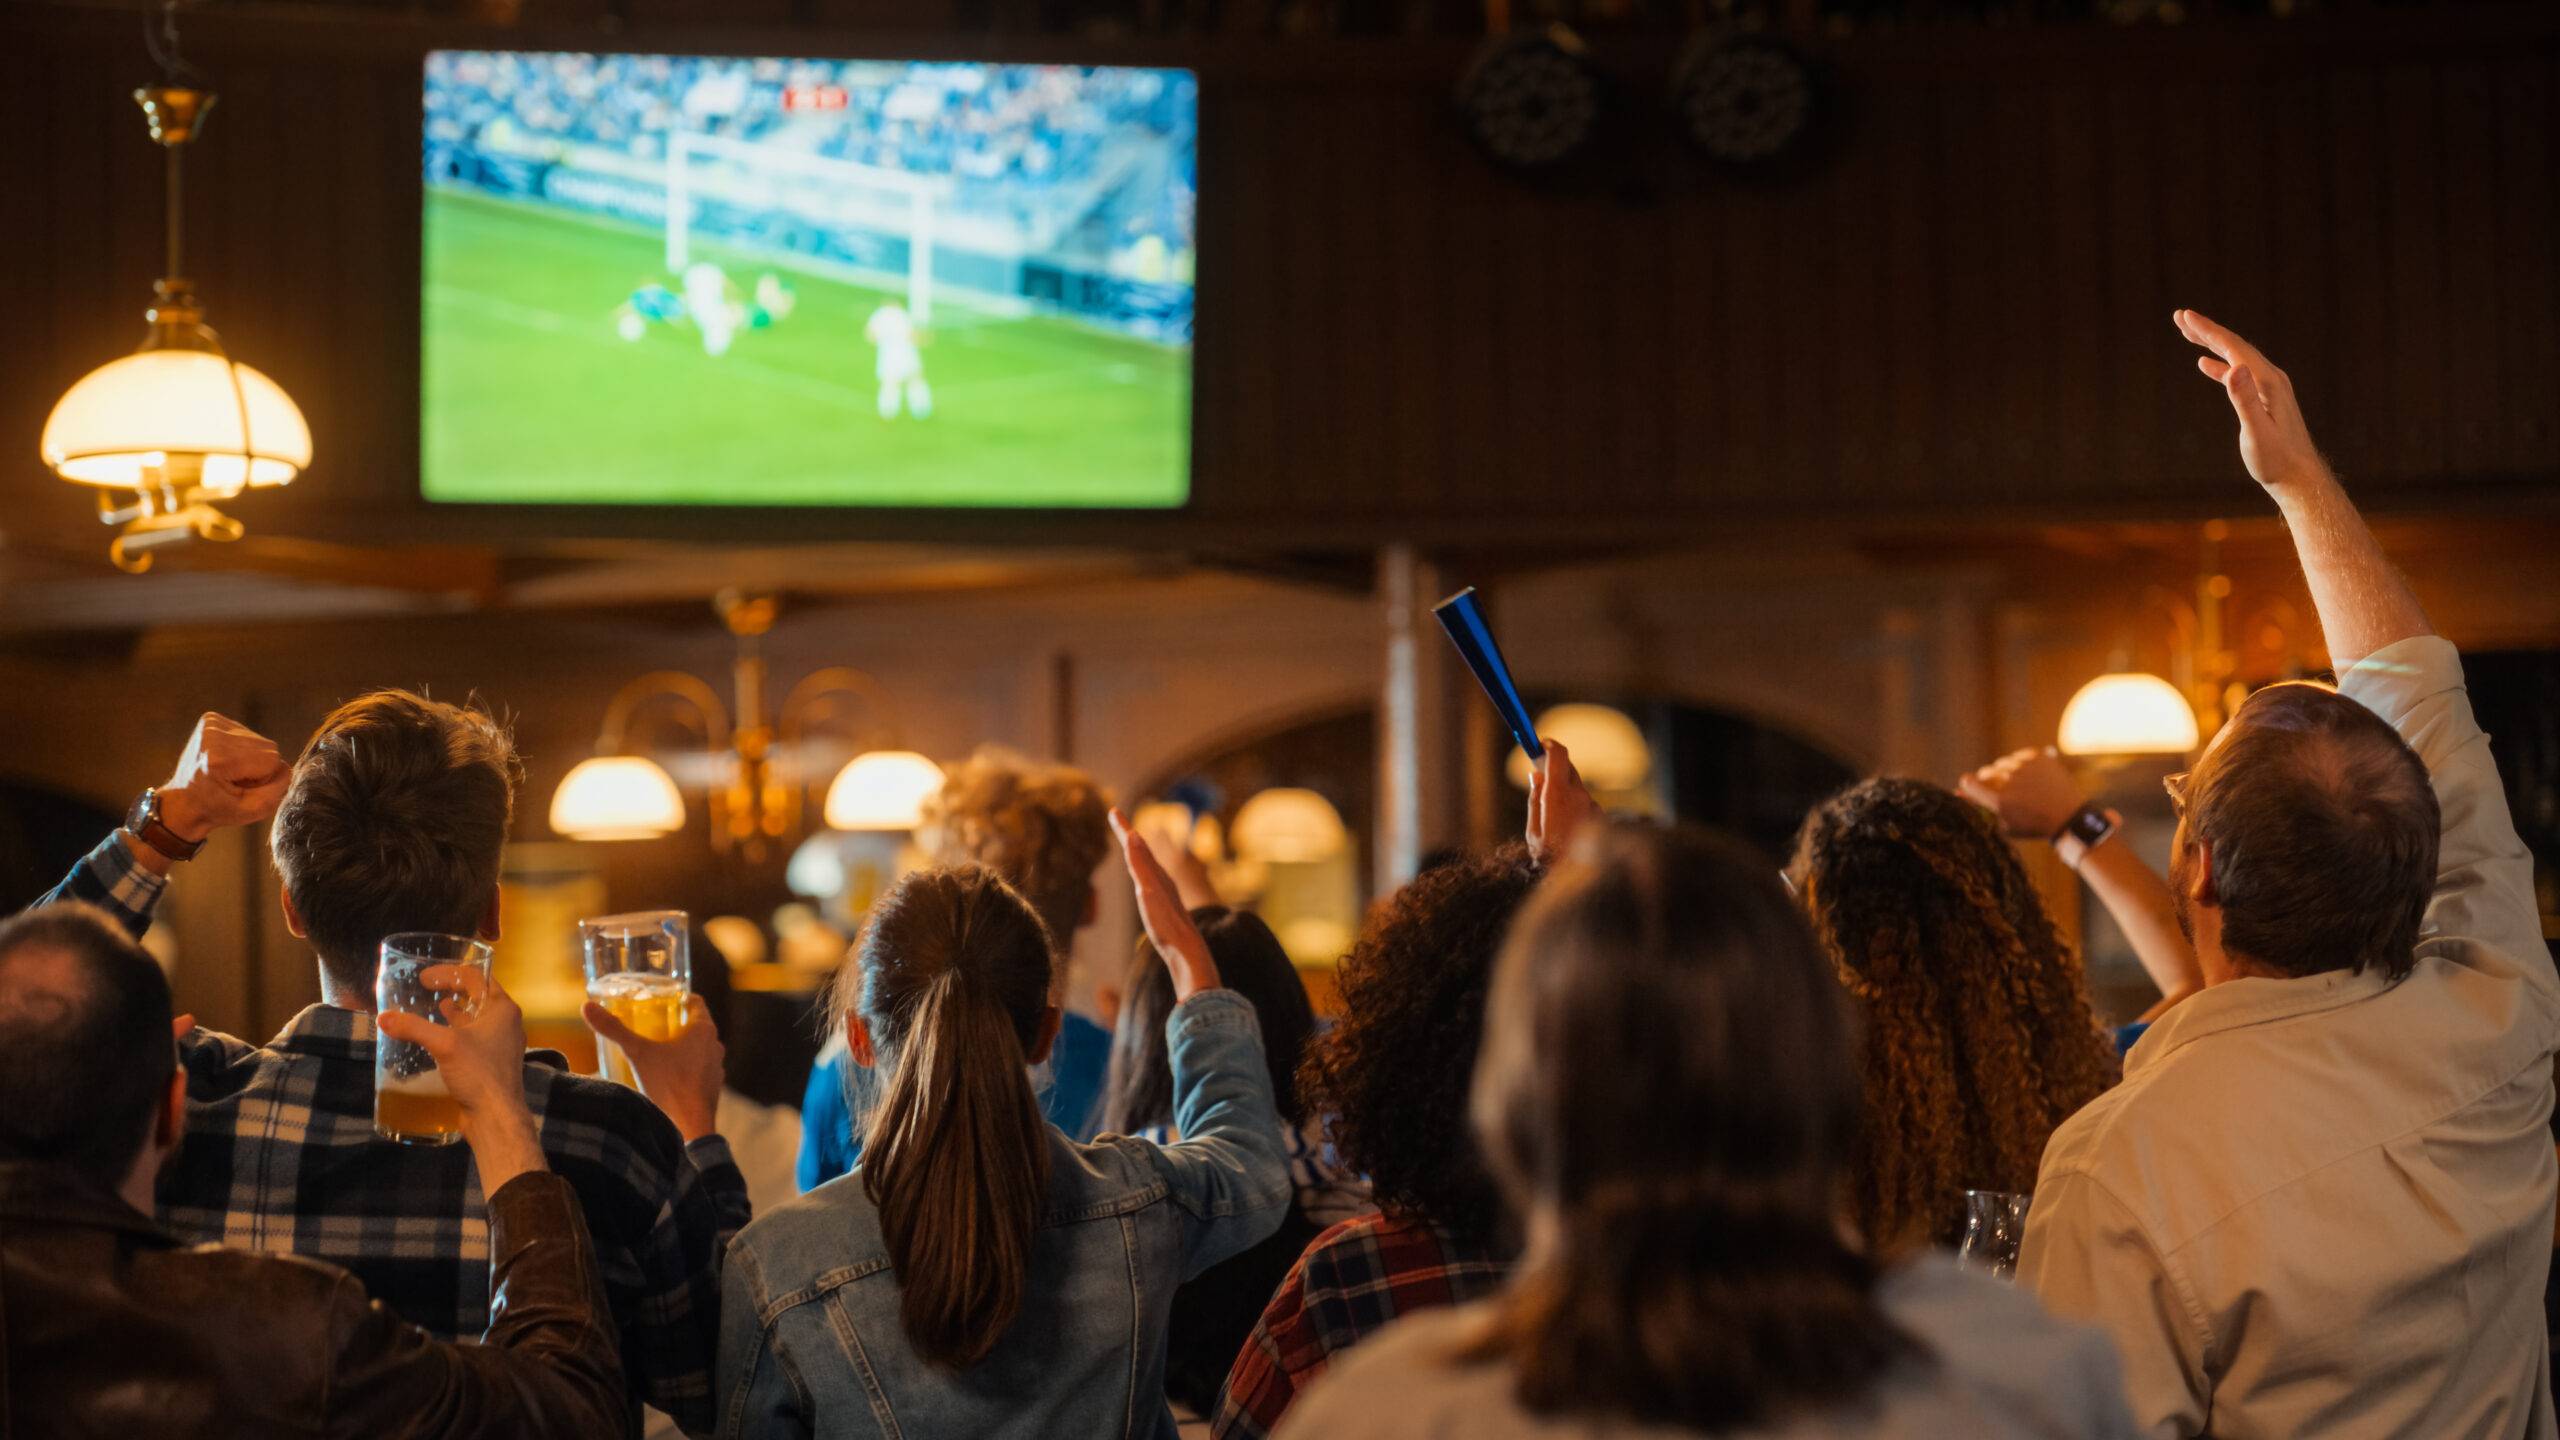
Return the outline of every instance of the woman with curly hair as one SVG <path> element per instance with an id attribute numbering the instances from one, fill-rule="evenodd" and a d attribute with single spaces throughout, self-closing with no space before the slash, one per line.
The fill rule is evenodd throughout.
<path id="1" fill-rule="evenodd" d="M 1343 1164 L 1369 1176 L 1380 1212 L 1341 1222 L 1317 1236 L 1285 1277 L 1228 1376 L 1211 1432 L 1215 1437 L 1266 1437 L 1295 1398 L 1339 1354 L 1403 1313 L 1473 1300 L 1494 1291 L 1507 1273 L 1515 1246 L 1505 1232 L 1501 1200 L 1470 1136 L 1467 1109 L 1490 975 L 1511 919 L 1532 892 L 1540 873 L 1525 847 L 1512 845 L 1462 859 L 1417 877 L 1372 911 L 1338 978 L 1346 1016 L 1308 1055 L 1299 1073 L 1300 1097 L 1310 1113 L 1328 1117 L 1329 1134 Z"/>
<path id="2" fill-rule="evenodd" d="M 1917 780 L 1879 777 L 1852 786 L 1813 810 L 1800 829 L 1792 875 L 1821 943 L 1862 1013 L 1866 1121 L 1853 1170 L 1850 1200 L 1854 1219 L 1876 1253 L 1888 1255 L 1961 1236 L 1966 1189 L 2029 1192 L 2047 1140 L 2059 1123 L 2116 1082 L 2121 1072 L 2114 1046 L 2093 1015 L 2080 957 L 2063 941 L 1993 816 L 1945 789 Z"/>

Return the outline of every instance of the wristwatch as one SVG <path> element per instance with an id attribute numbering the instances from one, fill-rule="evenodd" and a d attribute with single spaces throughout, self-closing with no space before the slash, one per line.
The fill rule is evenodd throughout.
<path id="1" fill-rule="evenodd" d="M 205 840 L 190 841 L 175 833 L 162 821 L 160 794 L 156 786 L 142 792 L 127 813 L 124 828 L 174 863 L 192 860 L 203 848 Z"/>
<path id="2" fill-rule="evenodd" d="M 2059 857 L 2076 872 L 2088 852 L 2113 834 L 2117 827 L 2116 821 L 2105 812 L 2093 806 L 2083 805 L 2050 837 Z"/>

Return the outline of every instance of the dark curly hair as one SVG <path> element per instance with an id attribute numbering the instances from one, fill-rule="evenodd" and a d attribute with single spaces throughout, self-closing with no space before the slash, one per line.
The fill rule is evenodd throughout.
<path id="1" fill-rule="evenodd" d="M 1959 1235 L 1965 1189 L 2030 1192 L 2048 1138 L 2057 1125 L 2116 1082 L 2121 1072 L 2114 1047 L 2095 1021 L 2079 956 L 2061 939 L 2014 851 L 1988 813 L 1934 784 L 1882 777 L 1855 784 L 1812 810 L 1798 834 L 1797 861 L 1814 930 L 1862 1013 L 1866 1121 L 1854 1167 L 1852 1209 L 1860 1228 L 1880 1254 Z"/>
<path id="2" fill-rule="evenodd" d="M 1525 847 L 1515 844 L 1453 861 L 1417 877 L 1373 909 L 1337 977 L 1346 1015 L 1302 1062 L 1298 1086 L 1310 1113 L 1329 1116 L 1331 1137 L 1346 1164 L 1370 1177 L 1375 1198 L 1388 1213 L 1435 1223 L 1462 1241 L 1486 1249 L 1504 1249 L 1501 1199 L 1470 1137 L 1469 1096 L 1493 966 L 1511 921 L 1540 877 Z"/>

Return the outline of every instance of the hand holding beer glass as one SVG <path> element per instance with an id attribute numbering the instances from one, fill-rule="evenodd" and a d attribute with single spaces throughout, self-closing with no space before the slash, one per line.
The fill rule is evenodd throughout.
<path id="1" fill-rule="evenodd" d="M 664 1112 L 687 1141 L 715 1133 L 726 1056 L 711 1018 L 690 996 L 690 923 L 682 911 L 651 911 L 580 921 L 589 997 L 584 1016 L 599 1039 L 599 1071 L 607 1077 L 638 1089 Z"/>
<path id="2" fill-rule="evenodd" d="M 424 1024 L 447 1026 L 474 1013 L 489 984 L 490 946 L 466 936 L 413 932 L 390 935 L 382 942 L 377 980 L 376 1134 L 408 1144 L 448 1144 L 461 1137 L 462 1110 L 429 1048 L 413 1038 L 400 1038 L 399 1032 L 415 1033 L 415 1026 L 379 1026 L 381 1017 L 404 1016 Z M 429 985 L 425 972 L 445 966 L 454 968 L 453 984 Z"/>

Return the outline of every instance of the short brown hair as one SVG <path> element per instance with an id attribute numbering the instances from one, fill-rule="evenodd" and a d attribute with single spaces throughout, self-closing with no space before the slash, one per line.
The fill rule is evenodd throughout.
<path id="1" fill-rule="evenodd" d="M 329 976 L 347 989 L 371 989 L 383 937 L 405 931 L 471 933 L 487 911 L 497 879 L 521 765 L 505 726 L 478 709 L 443 703 L 403 690 L 383 690 L 346 702 L 324 720 L 297 761 L 291 785 L 274 819 L 271 847 L 277 870 Z"/>
<path id="2" fill-rule="evenodd" d="M 2199 766 L 2188 792 L 2187 831 L 2208 847 L 2211 875 L 2222 914 L 2222 944 L 2231 954 L 2292 976 L 2379 966 L 2392 981 L 2407 975 L 2436 872 L 2442 818 L 2426 767 L 2387 722 L 2366 707 L 2320 684 L 2287 682 L 2257 691 L 2233 715 L 2228 733 Z"/>
<path id="3" fill-rule="evenodd" d="M 1054 955 L 1065 956 L 1084 918 L 1093 892 L 1093 875 L 1111 852 L 1107 797 L 1099 785 L 1081 769 L 1041 764 L 999 747 L 984 747 L 948 772 L 943 788 L 924 807 L 920 839 L 934 863 L 945 866 L 980 865 L 993 870 L 1028 901 L 1050 934 Z"/>
<path id="4" fill-rule="evenodd" d="M 172 993 L 159 967 L 124 930 L 91 905 L 74 901 L 42 906 L 0 924 L 0 1158 L 63 1164 L 107 1189 L 119 1185 L 139 1152 L 177 1062 L 171 1038 Z"/>

